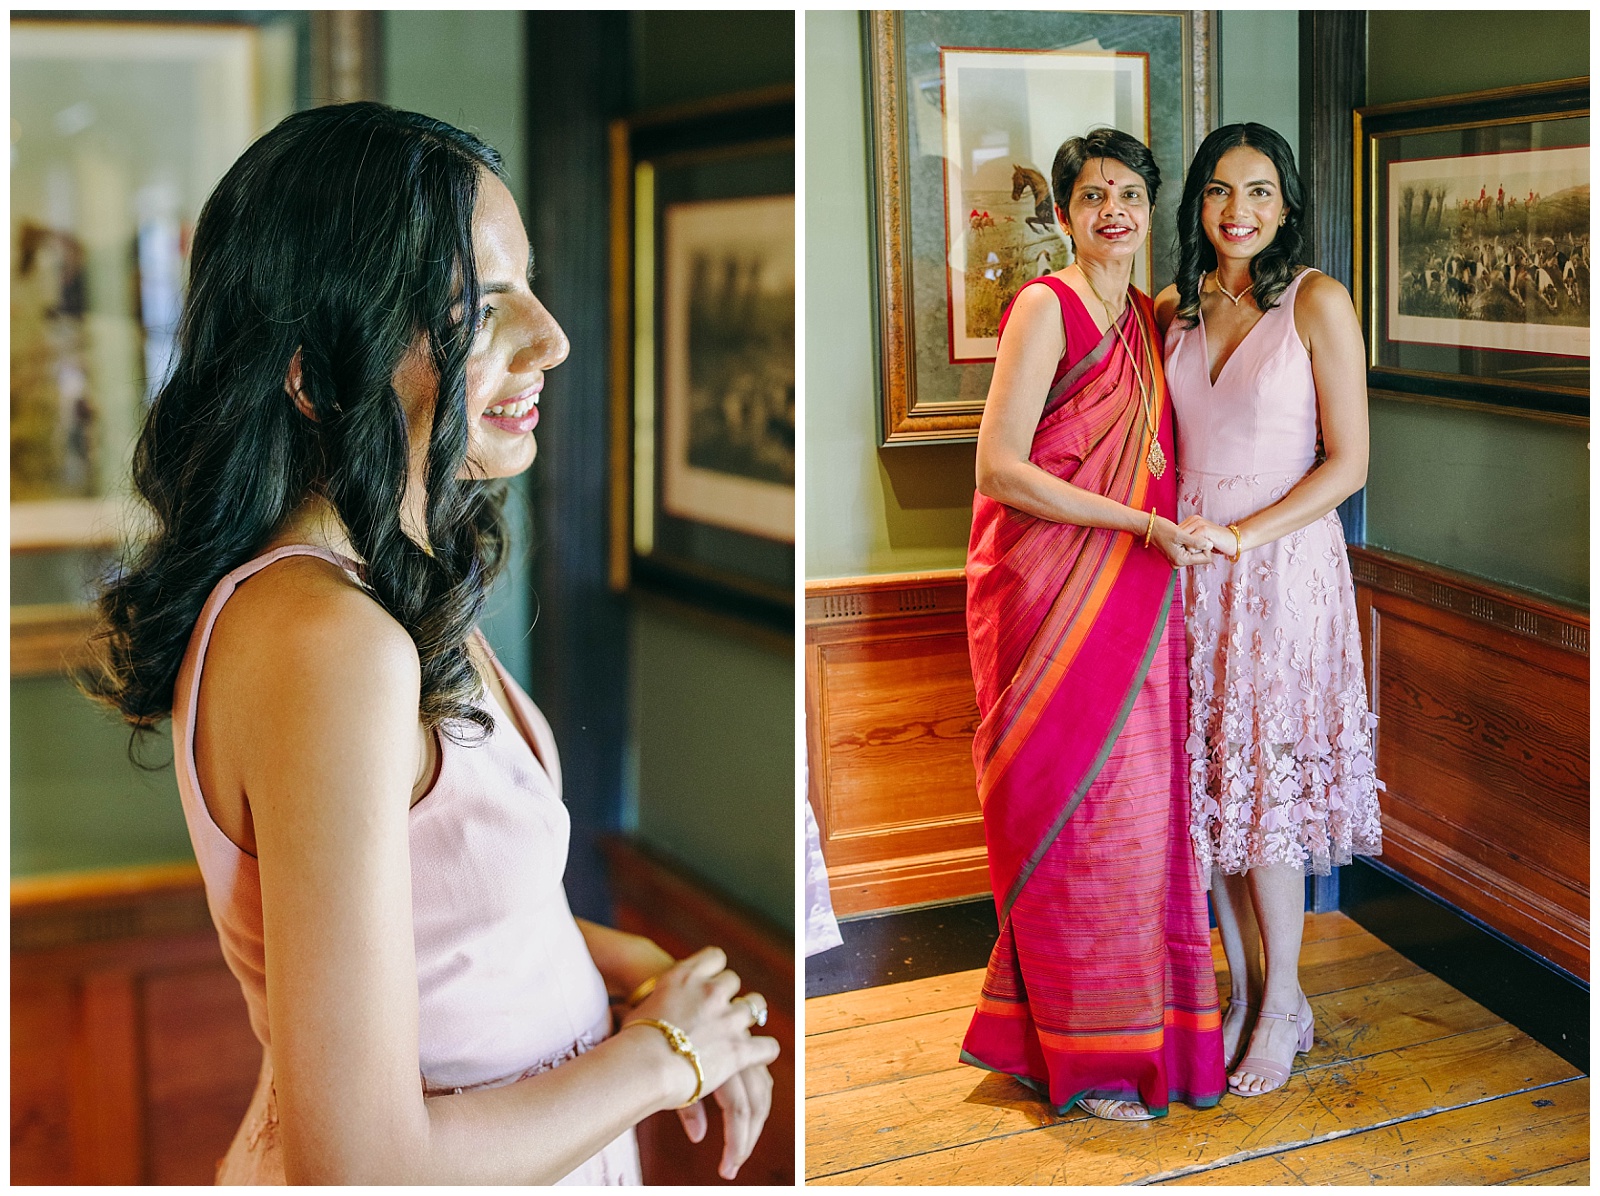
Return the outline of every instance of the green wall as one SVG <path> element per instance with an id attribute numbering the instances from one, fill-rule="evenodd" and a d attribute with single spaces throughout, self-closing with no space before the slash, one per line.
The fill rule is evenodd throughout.
<path id="1" fill-rule="evenodd" d="M 727 626 L 641 601 L 632 609 L 631 707 L 633 712 L 637 791 L 626 822 L 648 845 L 678 860 L 717 889 L 758 910 L 779 925 L 792 929 L 795 873 L 794 656 L 792 641 L 745 636 Z"/>
<path id="2" fill-rule="evenodd" d="M 1255 122 L 1269 126 L 1286 138 L 1299 161 L 1299 70 L 1298 37 L 1299 13 L 1296 9 L 1219 14 L 1216 50 L 1220 123 Z"/>
<path id="3" fill-rule="evenodd" d="M 1588 426 L 1565 426 L 1522 416 L 1374 398 L 1370 406 L 1372 455 L 1367 492 L 1367 539 L 1370 544 L 1588 607 L 1589 598 Z M 1374 10 L 1368 17 L 1368 103 L 1380 104 L 1589 74 L 1589 14 L 1585 11 L 1458 11 L 1447 14 Z"/>
<path id="4" fill-rule="evenodd" d="M 733 625 L 706 620 L 670 607 L 640 601 L 630 611 L 634 783 L 624 824 L 652 847 L 681 862 L 708 883 L 792 931 L 795 869 L 794 654 L 792 642 L 750 637 Z M 794 14 L 785 12 L 643 12 L 632 15 L 632 109 L 641 111 L 794 80 Z"/>
<path id="5" fill-rule="evenodd" d="M 813 579 L 955 567 L 964 564 L 974 488 L 975 452 L 973 444 L 877 447 L 876 352 L 873 341 L 871 214 L 869 209 L 860 17 L 855 11 L 806 12 L 806 337 L 805 358 L 806 578 Z M 1298 26 L 1295 12 L 1227 12 L 1219 15 L 1219 108 L 1222 121 L 1261 120 L 1298 139 Z M 1183 164 L 1164 164 L 1166 185 L 1180 186 Z"/>

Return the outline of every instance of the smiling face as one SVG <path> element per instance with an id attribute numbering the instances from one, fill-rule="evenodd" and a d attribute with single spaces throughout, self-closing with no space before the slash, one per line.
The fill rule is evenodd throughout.
<path id="1" fill-rule="evenodd" d="M 1270 158 L 1254 147 L 1240 145 L 1224 153 L 1202 191 L 1201 225 L 1216 253 L 1220 267 L 1231 261 L 1243 264 L 1271 245 L 1287 216 L 1279 175 Z"/>
<path id="2" fill-rule="evenodd" d="M 1093 158 L 1086 162 L 1073 185 L 1063 217 L 1072 233 L 1076 255 L 1092 261 L 1103 262 L 1131 258 L 1145 242 L 1150 224 L 1150 204 L 1147 185 L 1140 175 L 1121 161 L 1111 158 Z"/>
<path id="3" fill-rule="evenodd" d="M 570 345 L 562 329 L 531 291 L 528 279 L 530 256 L 528 240 L 515 201 L 501 180 L 484 170 L 480 175 L 473 225 L 474 255 L 480 294 L 466 371 L 467 455 L 458 477 L 485 479 L 511 477 L 530 467 L 538 449 L 532 432 L 539 419 L 539 399 L 546 371 L 566 359 Z M 420 489 L 438 385 L 425 344 L 420 340 L 401 362 L 392 381 L 412 427 L 411 477 Z"/>

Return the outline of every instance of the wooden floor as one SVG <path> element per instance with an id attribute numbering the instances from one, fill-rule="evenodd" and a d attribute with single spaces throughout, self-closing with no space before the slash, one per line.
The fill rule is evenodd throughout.
<path id="1" fill-rule="evenodd" d="M 1260 1098 L 1225 1097 L 1217 1108 L 1200 1112 L 1174 1102 L 1165 1120 L 1112 1125 L 1077 1111 L 1056 1117 L 1019 1082 L 957 1063 L 957 1054 L 982 980 L 978 970 L 808 1000 L 806 1004 L 806 1179 L 822 1184 L 1563 1184 L 1589 1184 L 1589 1083 L 1587 1077 L 1515 1028 L 1397 954 L 1342 914 L 1308 915 L 1301 978 L 1316 1015 L 1316 1047 L 1298 1059 L 1289 1084 Z"/>

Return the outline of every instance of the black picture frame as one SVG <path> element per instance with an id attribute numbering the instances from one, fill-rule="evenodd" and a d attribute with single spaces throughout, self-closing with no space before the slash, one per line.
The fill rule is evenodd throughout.
<path id="1" fill-rule="evenodd" d="M 795 160 L 794 89 L 786 85 L 614 121 L 611 127 L 611 588 L 642 588 L 685 603 L 785 630 L 792 630 L 795 580 L 794 503 L 794 332 L 793 287 Z M 782 265 L 762 260 L 742 295 L 761 332 L 760 416 L 750 415 L 757 465 L 774 471 L 757 479 L 752 470 L 693 469 L 697 478 L 723 486 L 709 494 L 667 489 L 689 464 L 688 329 L 703 327 L 706 286 L 690 287 L 682 275 L 692 254 L 680 247 L 692 238 L 707 253 L 721 234 L 750 262 L 751 227 L 766 228 L 772 260 L 788 255 L 789 291 L 783 299 Z M 783 414 L 784 368 L 787 372 L 787 415 Z"/>
<path id="2" fill-rule="evenodd" d="M 1587 77 L 1356 109 L 1354 120 L 1354 236 L 1356 296 L 1368 348 L 1368 388 L 1395 397 L 1492 407 L 1587 421 L 1589 412 L 1588 303 L 1588 151 L 1589 81 Z M 1543 175 L 1562 190 L 1519 196 L 1518 181 Z M 1494 318 L 1530 309 L 1550 313 L 1541 320 Z M 1582 283 L 1562 277 L 1568 261 L 1581 265 Z M 1453 293 L 1455 317 L 1448 315 L 1441 296 Z M 1582 233 L 1575 232 L 1580 194 Z"/>

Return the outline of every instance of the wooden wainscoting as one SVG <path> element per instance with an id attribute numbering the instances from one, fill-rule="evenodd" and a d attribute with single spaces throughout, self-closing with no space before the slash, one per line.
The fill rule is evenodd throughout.
<path id="1" fill-rule="evenodd" d="M 819 825 L 836 913 L 848 915 L 984 895 L 991 889 L 970 747 L 978 720 L 966 639 L 964 574 L 959 569 L 935 572 L 813 582 L 806 589 L 806 713 L 810 800 Z"/>
<path id="2" fill-rule="evenodd" d="M 1367 548 L 1354 548 L 1351 555 L 1377 727 L 1377 772 L 1388 788 L 1383 795 L 1384 863 L 1518 942 L 1587 981 L 1589 976 L 1589 621 L 1586 613 L 1406 558 Z"/>
<path id="3" fill-rule="evenodd" d="M 237 983 L 224 963 L 195 866 L 181 865 L 12 881 L 11 957 L 11 1183 L 16 1184 L 210 1184 L 250 1100 L 262 1057 Z"/>
<path id="4" fill-rule="evenodd" d="M 771 1112 L 759 1142 L 734 1181 L 740 1185 L 792 1186 L 795 1182 L 795 1051 L 796 1031 L 794 937 L 727 900 L 676 866 L 630 839 L 611 837 L 601 841 L 610 874 L 615 925 L 623 930 L 648 936 L 678 959 L 709 945 L 721 946 L 746 990 L 760 992 L 768 1001 L 769 1019 L 761 1033 L 777 1038 L 782 1051 L 770 1070 L 774 1083 Z M 716 1172 L 722 1146 L 720 1115 L 709 1102 L 711 1127 L 700 1144 L 689 1143 L 675 1112 L 658 1113 L 639 1125 L 638 1134 L 645 1183 L 652 1185 L 695 1186 L 724 1184 Z"/>

